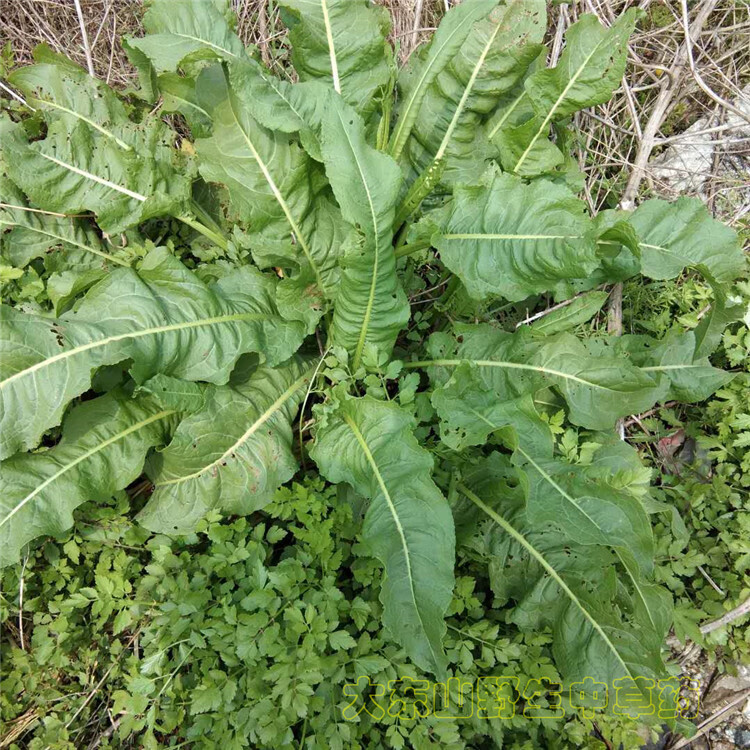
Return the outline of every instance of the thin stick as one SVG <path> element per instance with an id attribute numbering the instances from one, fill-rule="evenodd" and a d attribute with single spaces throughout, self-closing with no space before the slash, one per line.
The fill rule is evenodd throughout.
<path id="1" fill-rule="evenodd" d="M 423 0 L 416 0 L 416 3 L 414 21 L 412 31 L 412 39 L 411 43 L 412 51 L 416 46 L 420 27 L 423 5 Z"/>
<path id="2" fill-rule="evenodd" d="M 686 0 L 681 0 L 683 29 L 684 29 L 687 57 L 691 73 L 698 86 L 712 99 L 718 104 L 746 121 L 750 124 L 750 116 L 721 97 L 717 94 L 704 82 L 695 65 L 692 49 L 692 42 L 689 25 L 687 4 Z"/>
<path id="3" fill-rule="evenodd" d="M 524 319 L 516 324 L 516 329 L 520 328 L 522 325 L 526 325 L 570 304 L 577 299 L 584 295 L 589 293 L 588 291 L 580 293 L 569 299 L 564 301 Z M 606 285 L 601 285 L 598 289 L 602 288 Z"/>
<path id="4" fill-rule="evenodd" d="M 78 17 L 81 32 L 82 36 L 85 55 L 87 63 L 88 71 L 91 77 L 95 77 L 92 55 L 81 7 L 80 0 L 74 0 L 76 10 Z"/>
<path id="5" fill-rule="evenodd" d="M 739 604 L 739 605 L 716 620 L 700 626 L 700 633 L 707 634 L 716 630 L 746 615 L 750 614 L 750 596 L 745 601 Z"/>
<path id="6" fill-rule="evenodd" d="M 683 738 L 675 745 L 670 746 L 670 750 L 680 750 L 693 744 L 694 742 L 707 733 L 718 724 L 725 719 L 727 714 L 735 711 L 750 694 L 750 689 L 747 689 L 742 692 L 728 704 L 718 710 L 710 717 L 702 722 L 698 727 L 698 731 L 691 738 Z"/>
<path id="7" fill-rule="evenodd" d="M 645 176 L 649 160 L 656 142 L 656 136 L 672 106 L 673 100 L 682 80 L 687 54 L 686 44 L 682 44 L 674 58 L 674 62 L 667 72 L 666 78 L 662 83 L 662 88 L 655 101 L 649 118 L 643 130 L 643 137 L 640 142 L 633 164 L 633 168 L 623 195 L 621 207 L 627 209 L 633 209 L 640 185 Z M 707 0 L 699 12 L 690 30 L 691 35 L 697 38 L 700 34 L 706 20 L 717 4 L 719 0 Z"/>
<path id="8" fill-rule="evenodd" d="M 608 333 L 617 336 L 621 336 L 623 331 L 622 314 L 623 288 L 623 282 L 618 282 L 614 286 L 610 295 L 608 309 Z M 625 440 L 625 423 L 623 419 L 618 419 L 616 423 L 616 430 L 621 440 Z"/>
<path id="9" fill-rule="evenodd" d="M 271 62 L 271 57 L 269 51 L 267 38 L 268 34 L 268 20 L 265 0 L 261 0 L 258 9 L 258 30 L 259 38 L 258 45 L 263 63 L 268 68 L 270 68 Z"/>
<path id="10" fill-rule="evenodd" d="M 718 586 L 708 574 L 703 567 L 699 565 L 697 568 L 701 574 L 711 586 L 714 590 L 722 596 L 725 596 L 725 592 Z"/>

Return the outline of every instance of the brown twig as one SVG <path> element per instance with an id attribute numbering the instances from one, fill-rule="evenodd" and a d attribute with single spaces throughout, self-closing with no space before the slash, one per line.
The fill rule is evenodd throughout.
<path id="1" fill-rule="evenodd" d="M 670 746 L 668 750 L 680 750 L 683 748 L 688 747 L 694 742 L 706 734 L 717 725 L 726 719 L 727 715 L 737 710 L 747 697 L 750 696 L 750 688 L 743 691 L 728 704 L 715 712 L 707 719 L 702 722 L 698 725 L 696 734 L 689 738 L 683 738 L 676 743 Z"/>

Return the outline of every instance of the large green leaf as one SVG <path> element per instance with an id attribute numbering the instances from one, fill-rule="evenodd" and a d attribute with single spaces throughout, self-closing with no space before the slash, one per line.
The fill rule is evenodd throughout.
<path id="1" fill-rule="evenodd" d="M 386 91 L 394 69 L 393 51 L 386 39 L 390 29 L 390 15 L 387 10 L 364 0 L 282 0 L 280 4 L 285 11 L 284 19 L 289 27 L 289 36 L 292 46 L 292 62 L 302 81 L 321 80 L 330 83 L 345 101 L 365 116 L 377 108 L 379 95 Z"/>
<path id="2" fill-rule="evenodd" d="M 301 147 L 284 133 L 263 127 L 253 115 L 258 110 L 257 89 L 265 86 L 253 66 L 236 64 L 231 67 L 221 104 L 213 112 L 213 136 L 197 142 L 201 174 L 207 180 L 224 184 L 228 188 L 232 207 L 248 227 L 255 259 L 262 266 L 278 265 L 295 266 L 303 284 L 295 286 L 295 295 L 310 298 L 313 322 L 324 312 L 325 300 L 334 297 L 339 275 L 337 262 L 345 236 L 350 230 L 327 191 L 321 169 Z M 290 114 L 290 128 L 301 127 L 301 122 L 294 122 Z"/>
<path id="3" fill-rule="evenodd" d="M 104 500 L 136 479 L 142 470 L 147 450 L 165 443 L 176 420 L 174 412 L 160 408 L 148 399 L 131 399 L 117 391 L 77 406 L 65 420 L 61 440 L 53 449 L 38 453 L 17 455 L 3 462 L 0 478 L 0 567 L 17 562 L 24 545 L 41 535 L 62 533 L 73 525 L 72 511 L 84 502 Z"/>
<path id="4" fill-rule="evenodd" d="M 563 281 L 584 278 L 598 266 L 597 247 L 591 220 L 586 215 L 584 203 L 563 186 L 541 180 L 526 184 L 519 178 L 503 174 L 488 174 L 481 183 L 471 186 L 458 186 L 440 233 L 433 236 L 432 243 L 440 252 L 444 264 L 459 277 L 472 297 L 482 299 L 492 296 L 502 296 L 513 301 L 519 301 L 531 295 L 557 289 L 565 290 Z"/>
<path id="5" fill-rule="evenodd" d="M 490 529 L 483 549 L 489 562 L 492 585 L 501 602 L 510 598 L 517 601 L 510 618 L 524 630 L 535 631 L 546 625 L 552 626 L 555 661 L 567 685 L 589 679 L 606 684 L 612 695 L 615 681 L 625 679 L 632 688 L 643 691 L 647 698 L 649 691 L 638 678 L 659 680 L 668 676 L 660 654 L 663 619 L 658 617 L 655 628 L 649 620 L 641 621 L 643 610 L 638 608 L 626 619 L 616 605 L 618 590 L 614 555 L 604 547 L 581 546 L 560 535 L 556 528 L 529 522 L 517 495 L 508 494 L 504 457 L 494 454 L 479 465 L 460 488 L 463 494 L 497 526 Z M 644 588 L 649 596 L 652 588 Z"/>
<path id="6" fill-rule="evenodd" d="M 333 340 L 353 353 L 354 368 L 358 368 L 366 343 L 390 353 L 401 328 L 405 326 L 409 316 L 409 306 L 396 274 L 395 256 L 392 244 L 395 206 L 401 183 L 400 169 L 392 158 L 367 145 L 362 119 L 335 94 L 331 98 L 321 127 L 321 145 L 326 172 L 345 220 L 358 230 L 358 236 L 341 261 L 342 269 L 332 328 Z"/>
<path id="7" fill-rule="evenodd" d="M 566 45 L 557 67 L 537 71 L 526 80 L 525 89 L 535 113 L 533 118 L 514 129 L 512 136 L 505 140 L 506 148 L 512 151 L 512 157 L 505 155 L 503 165 L 521 175 L 536 174 L 554 165 L 547 154 L 540 154 L 538 145 L 548 138 L 550 125 L 583 108 L 606 102 L 620 83 L 625 68 L 628 39 L 633 30 L 639 12 L 635 9 L 629 9 L 609 28 L 603 27 L 595 15 L 584 15 L 565 33 Z"/>
<path id="8" fill-rule="evenodd" d="M 95 212 L 100 228 L 109 233 L 122 231 L 149 218 L 165 214 L 180 216 L 188 210 L 192 169 L 191 163 L 172 147 L 172 132 L 158 119 L 148 118 L 141 124 L 124 124 L 118 131 L 118 140 L 126 141 L 131 148 L 125 149 L 114 139 L 80 118 L 72 118 L 66 114 L 49 122 L 45 139 L 28 143 L 22 126 L 11 122 L 7 117 L 0 117 L 0 142 L 9 176 L 30 198 L 36 206 L 51 211 L 64 213 Z"/>
<path id="9" fill-rule="evenodd" d="M 575 423 L 596 430 L 606 430 L 612 427 L 618 418 L 643 412 L 665 397 L 666 384 L 658 370 L 647 371 L 632 365 L 626 358 L 609 353 L 598 353 L 571 334 L 564 333 L 554 337 L 540 348 L 533 361 L 534 366 L 541 368 L 567 402 L 569 409 L 568 417 Z"/>
<path id="10" fill-rule="evenodd" d="M 18 450 L 34 448 L 45 430 L 59 423 L 68 402 L 89 388 L 93 371 L 100 366 L 132 359 L 131 375 L 140 383 L 159 372 L 190 380 L 203 380 L 219 384 L 226 382 L 237 358 L 245 352 L 261 352 L 271 365 L 286 360 L 299 346 L 304 335 L 301 324 L 283 320 L 275 307 L 275 280 L 249 267 L 238 268 L 209 287 L 164 249 L 156 249 L 145 258 L 138 272 L 131 269 L 116 269 L 87 293 L 76 308 L 55 320 L 4 307 L 0 350 L 1 458 Z"/>
<path id="11" fill-rule="evenodd" d="M 230 61 L 246 59 L 247 55 L 241 41 L 231 29 L 229 22 L 233 15 L 228 0 L 152 0 L 143 19 L 143 25 L 149 36 L 141 38 L 128 38 L 128 44 L 148 56 L 157 72 L 176 71 L 180 65 L 199 60 L 217 57 Z"/>
<path id="12" fill-rule="evenodd" d="M 444 35 L 436 35 L 429 47 L 414 54 L 399 81 L 404 101 L 408 103 L 416 91 L 422 101 L 403 154 L 413 173 L 422 174 L 434 160 L 446 160 L 442 181 L 447 184 L 475 180 L 481 172 L 483 160 L 491 155 L 486 139 L 479 125 L 495 108 L 503 95 L 519 81 L 540 51 L 546 23 L 545 3 L 540 0 L 512 0 L 507 4 L 497 4 L 486 16 L 477 21 L 458 51 L 445 65 L 437 48 L 444 43 Z M 434 78 L 425 93 L 419 91 L 420 80 L 426 76 Z M 433 77 L 430 67 L 437 56 L 442 69 Z"/>
<path id="13" fill-rule="evenodd" d="M 647 200 L 633 212 L 630 221 L 637 232 L 641 254 L 641 270 L 644 275 L 660 280 L 676 278 L 687 268 L 707 269 L 715 280 L 720 283 L 731 282 L 741 274 L 746 262 L 739 237 L 731 228 L 712 218 L 703 202 L 696 198 L 682 197 L 672 204 L 658 199 Z"/>
<path id="14" fill-rule="evenodd" d="M 312 455 L 324 475 L 332 482 L 348 482 L 358 494 L 370 499 L 362 530 L 363 542 L 384 565 L 385 574 L 381 591 L 384 622 L 395 639 L 404 646 L 411 659 L 420 667 L 443 678 L 447 663 L 441 644 L 446 628 L 443 618 L 453 595 L 454 531 L 450 508 L 431 478 L 432 458 L 413 436 L 414 419 L 393 402 L 381 402 L 368 397 L 358 399 L 340 395 L 318 412 L 319 420 Z"/>
<path id="15" fill-rule="evenodd" d="M 477 371 L 470 382 L 475 383 L 478 391 L 471 399 L 484 399 L 489 404 L 489 394 L 493 394 L 495 399 L 510 400 L 553 386 L 564 398 L 568 406 L 568 416 L 572 422 L 593 429 L 610 429 L 620 417 L 646 410 L 665 394 L 667 386 L 658 372 L 644 372 L 628 362 L 627 358 L 586 346 L 573 335 L 565 333 L 541 340 L 524 328 L 512 334 L 487 325 L 458 324 L 454 327 L 455 339 L 444 334 L 433 334 L 428 348 L 434 359 L 405 363 L 405 368 L 428 367 L 432 381 L 444 387 L 451 371 L 466 362 Z M 463 400 L 469 397 L 470 387 L 462 393 Z M 453 388 L 451 396 L 454 400 L 458 394 Z M 467 409 L 477 405 L 466 402 Z M 461 408 L 455 402 L 452 408 Z"/>
<path id="16" fill-rule="evenodd" d="M 168 533 L 187 533 L 193 531 L 197 522 L 211 509 L 218 509 L 230 514 L 248 514 L 261 508 L 271 500 L 276 489 L 296 472 L 297 464 L 291 450 L 292 438 L 291 423 L 308 386 L 310 373 L 302 360 L 294 359 L 279 368 L 261 367 L 245 382 L 233 385 L 209 387 L 204 408 L 182 420 L 168 446 L 156 456 L 148 472 L 155 485 L 155 491 L 138 517 L 141 524 L 153 531 Z"/>
<path id="17" fill-rule="evenodd" d="M 613 486 L 587 466 L 572 465 L 559 460 L 540 458 L 519 447 L 514 455 L 514 462 L 520 469 L 527 502 L 526 511 L 529 523 L 533 526 L 552 525 L 566 538 L 582 545 L 609 545 L 627 550 L 634 558 L 642 572 L 651 574 L 653 567 L 653 539 L 648 516 L 640 501 L 629 493 Z"/>
<path id="18" fill-rule="evenodd" d="M 472 30 L 474 23 L 487 16 L 497 4 L 497 0 L 477 0 L 473 2 L 465 2 L 451 7 L 441 21 L 426 50 L 413 56 L 400 73 L 398 83 L 401 102 L 398 111 L 398 118 L 389 145 L 389 152 L 395 159 L 399 158 L 410 136 L 425 97 L 435 78 L 458 53 Z"/>
<path id="19" fill-rule="evenodd" d="M 5 122 L 0 123 L 0 137 L 6 146 L 5 159 L 10 176 L 39 207 L 58 212 L 72 213 L 92 209 L 104 231 L 116 232 L 150 217 L 165 213 L 181 215 L 188 206 L 192 165 L 172 147 L 173 134 L 159 118 L 147 115 L 138 125 L 131 121 L 123 104 L 110 88 L 61 56 L 42 46 L 34 52 L 40 63 L 14 71 L 11 79 L 35 108 L 41 111 L 47 126 L 46 138 L 27 145 L 22 130 Z"/>

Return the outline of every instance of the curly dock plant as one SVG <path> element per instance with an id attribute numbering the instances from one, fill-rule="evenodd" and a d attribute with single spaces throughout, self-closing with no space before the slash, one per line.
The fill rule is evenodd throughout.
<path id="1" fill-rule="evenodd" d="M 524 629 L 552 628 L 558 670 L 570 681 L 667 676 L 660 649 L 671 620 L 671 597 L 655 583 L 648 482 L 636 451 L 615 436 L 616 421 L 668 400 L 700 402 L 733 377 L 708 361 L 728 320 L 726 288 L 743 268 L 739 239 L 693 199 L 644 201 L 635 211 L 606 210 L 593 217 L 576 194 L 583 181 L 569 150 L 571 114 L 607 100 L 619 84 L 638 11 L 630 10 L 608 28 L 587 14 L 570 28 L 557 66 L 545 67 L 546 4 L 540 0 L 467 0 L 449 10 L 432 38 L 398 70 L 385 10 L 362 0 L 280 0 L 298 83 L 275 76 L 235 34 L 228 2 L 221 0 L 153 0 L 143 20 L 147 35 L 124 42 L 141 80 L 137 90 L 119 94 L 43 46 L 34 63 L 9 77 L 30 107 L 13 107 L 0 117 L 2 262 L 20 268 L 34 263 L 47 280 L 52 308 L 2 307 L 0 563 L 16 562 L 24 544 L 71 527 L 75 507 L 125 488 L 145 472 L 154 489 L 138 520 L 156 533 L 188 534 L 209 509 L 244 515 L 260 510 L 306 459 L 359 503 L 362 541 L 384 567 L 383 622 L 417 665 L 443 678 L 447 663 L 442 643 L 454 582 L 455 549 L 479 529 L 495 538 L 491 574 L 498 597 L 516 602 L 510 618 Z M 667 338 L 573 334 L 604 304 L 602 286 L 638 276 L 671 280 L 688 269 L 704 276 L 715 290 L 715 305 L 696 330 L 671 332 Z M 406 335 L 411 312 L 403 284 L 427 263 L 453 277 L 448 289 L 478 303 L 514 304 L 545 293 L 573 303 L 532 324 L 505 331 L 496 319 L 467 314 L 434 318 L 431 336 Z M 600 446 L 589 463 L 570 464 L 556 452 L 550 417 L 563 409 L 568 423 L 588 431 Z M 188 231 L 193 253 L 174 250 Z"/>

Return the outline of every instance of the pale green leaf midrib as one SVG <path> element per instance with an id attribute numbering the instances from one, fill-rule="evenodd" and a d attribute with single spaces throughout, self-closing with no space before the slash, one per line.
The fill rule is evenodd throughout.
<path id="1" fill-rule="evenodd" d="M 374 248 L 372 277 L 369 292 L 353 362 L 354 370 L 358 368 L 367 337 L 377 286 L 380 255 L 380 238 L 377 217 L 367 179 L 354 146 L 352 142 L 347 128 L 341 118 L 341 111 L 337 108 L 337 116 L 347 140 L 349 148 L 360 175 L 362 185 L 367 196 L 372 222 L 373 233 L 372 240 Z"/>
<path id="2" fill-rule="evenodd" d="M 554 376 L 573 381 L 586 386 L 614 393 L 621 393 L 611 388 L 583 379 L 565 372 L 540 366 L 497 360 L 451 359 L 438 359 L 434 360 L 423 360 L 404 363 L 404 367 L 408 369 L 436 366 L 456 367 L 464 363 L 474 364 L 478 366 L 526 370 Z"/>
<path id="3" fill-rule="evenodd" d="M 547 482 L 562 496 L 573 505 L 596 527 L 598 526 L 592 517 L 584 510 L 580 506 L 573 497 L 566 493 L 564 489 L 555 482 L 550 475 L 543 471 L 539 465 L 518 445 L 515 449 L 526 458 L 543 478 Z M 494 430 L 499 429 L 489 419 L 475 409 L 471 408 L 470 411 Z"/>
<path id="4" fill-rule="evenodd" d="M 473 492 L 463 484 L 459 484 L 458 488 L 461 492 L 522 546 L 542 567 L 560 587 L 572 603 L 577 607 L 584 617 L 591 625 L 622 667 L 626 674 L 632 677 L 632 672 L 602 627 L 580 599 L 569 587 L 553 567 L 535 547 L 519 532 L 508 522 L 488 506 Z"/>
<path id="5" fill-rule="evenodd" d="M 491 241 L 495 240 L 500 241 L 523 241 L 558 240 L 582 240 L 587 239 L 587 235 L 549 234 L 513 234 L 491 233 L 445 233 L 437 236 L 441 239 L 452 241 L 461 241 L 465 240 L 472 241 L 484 240 Z M 623 245 L 623 243 L 610 240 L 595 240 L 596 245 Z"/>
<path id="6" fill-rule="evenodd" d="M 66 473 L 82 462 L 116 442 L 150 424 L 176 412 L 172 410 L 163 410 L 129 427 L 90 449 L 69 463 L 60 468 L 56 473 L 49 477 L 16 505 L 0 522 L 0 528 L 6 523 L 29 502 L 47 487 Z"/>
<path id="7" fill-rule="evenodd" d="M 554 480 L 551 475 L 546 472 L 534 461 L 532 457 L 519 446 L 515 449 L 523 455 L 545 481 L 560 495 L 586 517 L 593 526 L 601 531 L 597 523 L 579 504 L 576 499 L 569 494 L 558 484 Z"/>
<path id="8" fill-rule="evenodd" d="M 422 88 L 436 64 L 438 64 L 442 50 L 449 45 L 455 35 L 463 31 L 464 26 L 468 23 L 473 24 L 475 19 L 468 15 L 464 20 L 453 29 L 451 35 L 446 37 L 441 47 L 437 49 L 425 67 L 420 78 L 403 110 L 400 114 L 398 122 L 392 138 L 391 156 L 397 160 L 400 155 L 413 127 L 416 116 L 412 117 L 411 112 L 414 103 L 422 92 Z M 408 130 L 405 129 L 408 122 Z"/>
<path id="9" fill-rule="evenodd" d="M 320 0 L 326 33 L 334 89 L 340 94 L 341 90 L 337 58 L 335 48 L 332 28 L 328 10 L 327 0 Z"/>
<path id="10" fill-rule="evenodd" d="M 427 632 L 424 625 L 416 596 L 410 554 L 404 529 L 386 484 L 373 455 L 362 433 L 352 418 L 348 415 L 343 415 L 344 420 L 353 432 L 365 455 L 366 459 L 370 465 L 389 508 L 398 532 L 404 554 L 411 597 L 417 617 L 423 632 Z M 428 637 L 427 641 L 435 664 L 440 662 L 433 649 L 431 641 Z"/>
<path id="11" fill-rule="evenodd" d="M 261 427 L 282 408 L 286 401 L 294 395 L 308 379 L 309 372 L 299 378 L 276 399 L 253 423 L 237 441 L 218 458 L 198 471 L 190 474 L 155 483 L 157 487 L 179 484 L 200 477 L 223 462 L 237 450 Z"/>
<path id="12" fill-rule="evenodd" d="M 266 314 L 250 313 L 237 313 L 234 314 L 172 324 L 144 329 L 140 331 L 133 331 L 90 342 L 52 356 L 12 375 L 0 382 L 0 390 L 9 384 L 19 379 L 39 371 L 55 363 L 88 351 L 127 339 L 137 338 L 193 328 L 216 325 L 238 321 L 263 320 L 269 320 L 272 316 Z"/>
<path id="13" fill-rule="evenodd" d="M 180 32 L 176 32 L 172 31 L 167 33 L 178 37 L 187 39 L 205 45 L 228 55 L 236 59 L 240 58 L 233 52 L 205 39 Z"/>
<path id="14" fill-rule="evenodd" d="M 452 233 L 440 235 L 443 239 L 452 240 L 506 240 L 529 241 L 548 240 L 571 239 L 584 239 L 584 235 L 570 235 L 524 234 L 475 233 Z"/>
<path id="15" fill-rule="evenodd" d="M 494 137 L 505 122 L 515 110 L 526 94 L 525 90 L 520 93 L 520 94 L 508 107 L 502 117 L 498 121 L 489 133 L 488 138 L 490 141 Z"/>
<path id="16" fill-rule="evenodd" d="M 195 103 L 187 99 L 172 92 L 167 92 L 168 96 L 184 104 L 202 114 L 206 116 L 207 119 L 211 120 L 212 118 L 210 114 L 204 109 Z"/>
<path id="17" fill-rule="evenodd" d="M 145 202 L 148 197 L 138 193 L 85 170 L 79 168 L 40 151 L 36 151 L 40 156 L 77 175 L 127 196 L 140 202 Z"/>
<path id="18" fill-rule="evenodd" d="M 657 632 L 657 627 L 652 615 L 651 610 L 642 591 L 640 582 L 635 574 L 631 571 L 631 567 L 626 563 L 620 550 L 616 547 L 614 547 L 615 552 L 626 571 L 632 583 L 638 597 L 641 600 L 643 607 L 647 614 L 649 621 L 655 632 Z"/>

